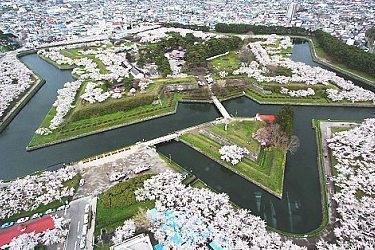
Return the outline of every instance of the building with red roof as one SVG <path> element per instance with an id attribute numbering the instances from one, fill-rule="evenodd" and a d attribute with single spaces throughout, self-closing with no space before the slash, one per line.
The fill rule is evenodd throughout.
<path id="1" fill-rule="evenodd" d="M 273 115 L 260 115 L 258 112 L 255 117 L 255 119 L 259 121 L 263 121 L 273 123 L 275 119 L 275 116 Z"/>
<path id="2" fill-rule="evenodd" d="M 13 239 L 23 234 L 28 233 L 40 233 L 50 229 L 54 229 L 54 221 L 52 217 L 51 216 L 47 216 L 38 220 L 24 223 L 17 225 L 11 227 L 2 231 L 0 231 L 0 248 L 4 246 L 9 244 Z"/>

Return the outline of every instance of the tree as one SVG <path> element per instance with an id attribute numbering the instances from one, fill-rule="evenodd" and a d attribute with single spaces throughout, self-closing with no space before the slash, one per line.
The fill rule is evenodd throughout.
<path id="1" fill-rule="evenodd" d="M 248 49 L 247 45 L 248 44 L 244 45 L 243 46 L 236 57 L 237 57 L 237 59 L 244 63 L 249 64 L 250 62 L 255 60 L 255 58 L 253 54 L 249 48 Z"/>
<path id="2" fill-rule="evenodd" d="M 113 236 L 112 241 L 114 244 L 118 244 L 129 238 L 133 236 L 135 232 L 135 225 L 133 220 L 125 220 L 123 226 L 116 228 L 114 238 Z"/>
<path id="3" fill-rule="evenodd" d="M 195 45 L 189 46 L 189 47 L 186 54 L 187 54 L 186 64 L 189 68 L 200 67 L 204 66 L 207 64 L 206 60 L 207 56 L 207 52 L 205 48 L 202 44 L 197 44 Z"/>
<path id="4" fill-rule="evenodd" d="M 135 215 L 133 219 L 135 224 L 135 226 L 137 229 L 138 230 L 148 230 L 149 227 L 150 229 L 151 224 L 147 216 L 146 211 L 142 208 L 140 208 L 140 209 L 136 215 Z"/>
<path id="5" fill-rule="evenodd" d="M 130 62 L 134 62 L 135 61 L 134 58 L 131 53 L 127 52 L 126 55 L 126 59 Z"/>
<path id="6" fill-rule="evenodd" d="M 313 33 L 320 47 L 329 55 L 330 59 L 334 60 L 347 66 L 353 69 L 359 70 L 368 74 L 373 75 L 375 74 L 375 55 L 364 51 L 358 47 L 347 45 L 337 38 L 321 30 L 317 30 Z"/>
<path id="7" fill-rule="evenodd" d="M 290 139 L 287 147 L 288 151 L 292 154 L 296 153 L 300 145 L 300 141 L 298 137 L 296 135 L 292 135 Z"/>
<path id="8" fill-rule="evenodd" d="M 228 33 L 246 34 L 247 33 L 252 32 L 256 34 L 270 34 L 289 35 L 293 34 L 294 35 L 307 35 L 311 32 L 303 28 L 299 27 L 295 27 L 273 26 L 258 25 L 242 24 L 231 24 L 219 23 L 215 25 L 215 29 L 217 32 Z"/>
<path id="9" fill-rule="evenodd" d="M 278 112 L 276 115 L 275 119 L 275 123 L 279 124 L 282 131 L 286 133 L 286 134 L 289 138 L 291 137 L 293 133 L 294 113 L 293 109 L 289 106 L 283 106 Z"/>

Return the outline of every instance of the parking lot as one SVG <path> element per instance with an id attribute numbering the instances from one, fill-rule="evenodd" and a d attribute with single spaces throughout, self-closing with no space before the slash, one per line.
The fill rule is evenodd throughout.
<path id="1" fill-rule="evenodd" d="M 165 162 L 159 158 L 159 156 L 154 149 L 146 147 L 140 147 L 134 150 L 120 154 L 116 157 L 111 156 L 109 161 L 102 159 L 95 164 L 95 166 L 85 167 L 82 173 L 82 177 L 85 181 L 84 185 L 78 189 L 75 198 L 83 197 L 89 195 L 98 195 L 117 183 L 110 181 L 110 176 L 115 173 L 125 173 L 130 178 L 135 175 L 133 172 L 136 168 L 145 166 L 151 168 L 144 173 L 158 173 L 166 171 L 169 168 Z"/>

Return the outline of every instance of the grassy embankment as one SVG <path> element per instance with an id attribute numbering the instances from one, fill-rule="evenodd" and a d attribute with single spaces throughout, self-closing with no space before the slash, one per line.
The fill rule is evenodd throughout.
<path id="1" fill-rule="evenodd" d="M 11 221 L 15 221 L 21 218 L 25 217 L 29 217 L 37 213 L 43 213 L 49 209 L 54 209 L 59 207 L 63 205 L 67 202 L 71 201 L 72 197 L 66 197 L 60 200 L 57 200 L 45 205 L 40 205 L 37 209 L 30 211 L 23 211 L 8 218 L 3 220 L 0 220 L 0 225 L 1 225 L 6 222 Z M 76 174 L 73 178 L 69 180 L 64 183 L 63 184 L 64 187 L 74 188 L 75 192 L 77 190 L 79 186 L 79 182 L 81 178 L 81 174 Z"/>
<path id="2" fill-rule="evenodd" d="M 369 81 L 375 86 L 375 76 L 365 73 L 361 71 L 350 68 L 344 64 L 333 61 L 320 45 L 318 41 L 313 37 L 308 37 L 310 38 L 315 49 L 315 51 L 318 57 L 318 59 L 325 61 L 341 70 L 343 73 L 348 72 L 361 77 L 368 80 Z"/>
<path id="3" fill-rule="evenodd" d="M 258 142 L 252 139 L 252 133 L 256 131 L 262 125 L 258 122 L 247 121 L 245 122 L 237 122 L 229 125 L 227 131 L 224 131 L 224 125 L 217 125 L 209 128 L 208 130 L 212 133 L 239 146 L 244 147 L 258 156 L 256 162 L 247 157 L 244 158 L 241 162 L 234 166 L 227 162 L 221 160 L 219 150 L 223 146 L 216 141 L 198 132 L 187 133 L 179 138 L 185 143 L 226 167 L 278 197 L 282 196 L 284 173 L 286 157 L 286 149 L 272 147 L 272 148 L 261 149 Z"/>

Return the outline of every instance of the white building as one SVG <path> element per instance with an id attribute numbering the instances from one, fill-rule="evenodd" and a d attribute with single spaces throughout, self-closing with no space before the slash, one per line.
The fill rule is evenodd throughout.
<path id="1" fill-rule="evenodd" d="M 298 5 L 298 4 L 293 2 L 289 4 L 287 11 L 287 16 L 289 20 L 292 20 L 294 16 L 295 12 L 296 13 Z"/>
<path id="2" fill-rule="evenodd" d="M 116 245 L 110 247 L 110 250 L 153 250 L 153 249 L 149 236 L 144 234 L 140 234 L 126 241 Z"/>

